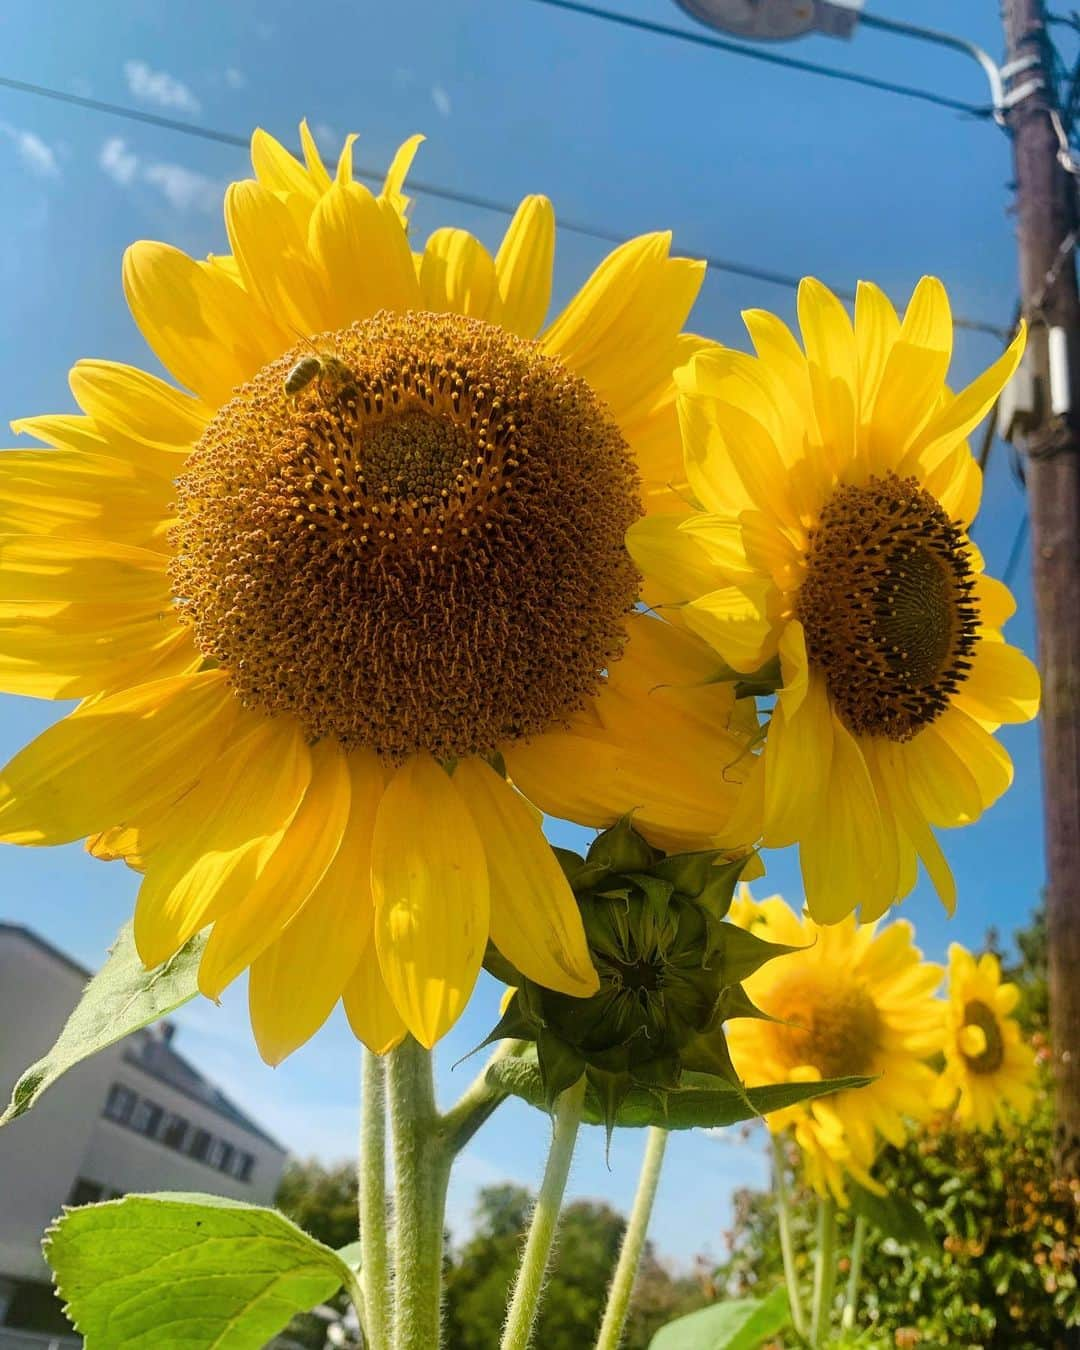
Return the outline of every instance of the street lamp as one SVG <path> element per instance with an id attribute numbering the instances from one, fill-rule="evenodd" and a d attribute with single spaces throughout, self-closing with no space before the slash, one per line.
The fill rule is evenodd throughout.
<path id="1" fill-rule="evenodd" d="M 838 37 L 852 36 L 864 0 L 675 0 L 682 9 L 703 23 L 745 38 L 761 40 L 789 39 L 816 32 Z"/>

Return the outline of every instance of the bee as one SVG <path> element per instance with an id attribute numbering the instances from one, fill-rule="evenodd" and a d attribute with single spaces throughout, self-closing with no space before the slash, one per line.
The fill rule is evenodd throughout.
<path id="1" fill-rule="evenodd" d="M 283 391 L 286 397 L 294 399 L 317 379 L 320 393 L 326 396 L 339 396 L 355 386 L 355 377 L 349 367 L 336 356 L 315 353 L 300 358 L 287 374 L 283 382 Z"/>

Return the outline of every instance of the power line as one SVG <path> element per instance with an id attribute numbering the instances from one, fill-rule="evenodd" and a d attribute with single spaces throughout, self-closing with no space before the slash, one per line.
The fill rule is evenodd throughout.
<path id="1" fill-rule="evenodd" d="M 88 110 L 245 150 L 250 147 L 250 138 L 117 104 L 90 98 L 45 86 L 0 75 L 0 87 L 84 108 Z M 421 179 L 410 174 L 407 187 L 412 192 L 511 217 L 517 206 L 489 196 L 462 191 Z M 799 289 L 800 277 L 747 263 L 695 251 L 695 256 L 701 256 L 710 270 L 793 290 Z M 625 243 L 629 236 L 613 229 L 560 217 L 559 229 L 614 245 Z M 953 321 L 955 327 L 1007 340 L 1010 334 L 1005 328 L 980 320 L 957 316 Z M 373 169 L 354 167 L 354 176 L 366 182 L 380 185 L 384 176 Z M 854 301 L 854 291 L 833 287 L 834 293 L 844 300 Z"/>
<path id="2" fill-rule="evenodd" d="M 983 119 L 993 117 L 993 108 L 989 105 L 977 105 L 926 90 L 787 56 L 767 49 L 759 49 L 712 35 L 643 19 L 572 0 L 531 0 L 537 4 L 606 21 L 630 28 L 741 56 L 750 59 L 910 98 Z"/>

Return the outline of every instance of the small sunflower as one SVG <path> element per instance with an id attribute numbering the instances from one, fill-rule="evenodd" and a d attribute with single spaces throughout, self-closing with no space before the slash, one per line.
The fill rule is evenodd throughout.
<path id="1" fill-rule="evenodd" d="M 1014 983 L 1002 983 L 998 957 L 988 952 L 977 959 L 958 943 L 949 947 L 947 1026 L 944 1069 L 935 1090 L 934 1104 L 944 1110 L 954 1106 L 957 1121 L 983 1131 L 1010 1121 L 1010 1110 L 1023 1119 L 1030 1115 L 1035 1101 L 1035 1055 L 1024 1042 L 1017 1022 L 1009 1016 L 1019 1001 L 1019 989 Z"/>
<path id="2" fill-rule="evenodd" d="M 869 1173 L 882 1140 L 901 1146 L 906 1138 L 906 1118 L 919 1119 L 928 1114 L 935 1075 L 924 1061 L 941 1048 L 941 1004 L 933 995 L 942 977 L 942 967 L 923 961 L 910 924 L 900 920 L 880 929 L 876 923 L 858 926 L 853 915 L 828 928 L 796 915 L 779 895 L 756 903 L 745 890 L 732 906 L 729 918 L 763 940 L 804 949 L 762 967 L 743 982 L 751 1001 L 775 1021 L 741 1018 L 726 1024 L 733 1064 L 749 1086 L 790 1081 L 809 1081 L 852 1074 L 874 1076 L 872 1084 L 769 1115 L 766 1123 L 775 1134 L 791 1126 L 802 1151 L 808 1180 L 821 1195 L 829 1192 L 845 1204 L 844 1174 L 870 1189 L 880 1189 Z"/>
<path id="3" fill-rule="evenodd" d="M 409 246 L 402 181 L 421 137 L 401 147 L 377 196 L 353 177 L 351 136 L 331 177 L 304 125 L 302 163 L 261 130 L 252 137 L 253 179 L 231 185 L 224 204 L 231 253 L 199 262 L 162 243 L 136 243 L 124 258 L 124 290 L 143 337 L 187 393 L 137 369 L 104 361 L 79 361 L 70 382 L 83 414 L 29 418 L 15 425 L 51 447 L 0 455 L 0 687 L 14 693 L 84 701 L 10 763 L 0 783 L 0 838 L 19 844 L 56 844 L 87 836 L 98 857 L 124 857 L 144 871 L 134 919 L 139 954 L 152 967 L 211 924 L 199 987 L 212 998 L 249 966 L 251 1018 L 261 1053 L 275 1063 L 315 1032 L 341 997 L 356 1035 L 381 1052 L 410 1032 L 429 1046 L 450 1027 L 468 999 L 489 939 L 531 980 L 573 996 L 598 988 L 574 896 L 543 837 L 538 809 L 600 827 L 633 810 L 636 826 L 664 846 L 723 837 L 746 771 L 754 721 L 714 682 L 716 659 L 703 642 L 635 611 L 640 586 L 623 534 L 644 509 L 666 509 L 678 442 L 672 370 L 702 343 L 680 331 L 702 281 L 703 264 L 670 256 L 668 235 L 646 235 L 616 250 L 546 329 L 555 234 L 551 204 L 541 196 L 524 200 L 494 258 L 464 230 L 438 229 L 418 257 Z"/>
<path id="4" fill-rule="evenodd" d="M 797 299 L 805 352 L 782 322 L 761 310 L 743 315 L 758 357 L 716 347 L 696 353 L 676 374 L 688 486 L 701 508 L 639 520 L 628 539 L 655 603 L 675 606 L 678 620 L 708 640 L 736 673 L 760 672 L 780 688 L 747 796 L 761 803 L 764 844 L 778 848 L 798 842 L 808 907 L 819 922 L 834 922 L 861 904 L 863 919 L 876 918 L 914 886 L 920 857 L 947 909 L 955 906 L 955 884 L 932 829 L 974 822 L 1011 784 L 1012 762 L 992 734 L 1001 723 L 1028 720 L 1037 712 L 1040 678 L 1028 658 L 1002 640 L 999 629 L 1016 608 L 1006 587 L 987 576 L 968 532 L 979 502 L 982 475 L 964 440 L 989 409 L 1021 359 L 1023 332 L 993 366 L 955 396 L 944 383 L 952 349 L 952 322 L 942 283 L 923 278 L 901 322 L 880 289 L 860 283 L 853 325 L 841 303 L 818 281 L 804 280 Z"/>

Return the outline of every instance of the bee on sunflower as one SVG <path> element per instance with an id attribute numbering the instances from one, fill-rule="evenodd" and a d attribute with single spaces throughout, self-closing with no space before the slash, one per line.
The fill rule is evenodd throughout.
<path id="1" fill-rule="evenodd" d="M 777 692 L 762 753 L 755 761 L 744 802 L 760 814 L 765 846 L 798 845 L 808 908 L 818 922 L 834 923 L 860 905 L 863 919 L 875 919 L 915 885 L 920 858 L 948 910 L 955 906 L 955 884 L 933 829 L 972 823 L 1008 788 L 1012 762 L 993 734 L 1001 724 L 1033 718 L 1039 703 L 1039 676 L 1025 654 L 1003 642 L 1000 629 L 1016 607 L 1006 587 L 987 575 L 969 532 L 979 504 L 982 475 L 965 441 L 1017 367 L 1025 341 L 1022 330 L 996 363 L 956 395 L 944 383 L 952 354 L 951 310 L 941 282 L 924 277 L 901 320 L 878 287 L 860 282 L 853 325 L 840 301 L 815 279 L 803 280 L 797 297 L 803 347 L 779 319 L 760 310 L 743 314 L 757 356 L 714 347 L 695 353 L 676 374 L 685 459 L 683 508 L 636 521 L 627 542 L 647 579 L 647 597 L 714 646 L 731 670 Z"/>
<path id="2" fill-rule="evenodd" d="M 945 1110 L 953 1108 L 957 1122 L 984 1131 L 1029 1116 L 1035 1104 L 1035 1052 L 1025 1043 L 1018 1023 L 1011 1015 L 1019 1002 L 1019 989 L 1014 983 L 1002 982 L 1000 962 L 993 953 L 985 953 L 977 959 L 958 943 L 949 945 L 948 998 L 946 1011 L 945 1066 L 934 1091 L 934 1105 Z"/>
<path id="3" fill-rule="evenodd" d="M 144 871 L 133 924 L 140 957 L 153 967 L 209 926 L 198 981 L 212 999 L 249 967 L 252 1029 L 264 1058 L 276 1063 L 317 1031 L 340 997 L 358 1038 L 383 1053 L 410 1032 L 429 1048 L 456 1021 L 472 990 L 489 940 L 529 980 L 583 998 L 598 988 L 575 899 L 542 834 L 539 810 L 604 827 L 633 809 L 636 827 L 662 848 L 702 842 L 745 847 L 727 828 L 746 773 L 757 719 L 713 679 L 718 662 L 702 640 L 638 612 L 639 577 L 624 544 L 625 529 L 646 510 L 666 509 L 679 442 L 672 371 L 704 343 L 681 331 L 703 277 L 703 263 L 670 256 L 670 236 L 650 234 L 617 248 L 547 327 L 555 234 L 552 204 L 536 195 L 521 203 L 494 258 L 465 230 L 437 229 L 417 256 L 407 230 L 404 179 L 421 137 L 401 146 L 377 195 L 355 179 L 350 137 L 331 176 L 304 124 L 302 162 L 261 130 L 251 138 L 254 178 L 232 184 L 224 201 L 230 253 L 198 261 L 163 243 L 137 242 L 124 257 L 123 287 L 142 336 L 181 388 L 125 364 L 80 360 L 69 379 L 82 414 L 27 418 L 14 425 L 50 447 L 0 453 L 0 689 L 84 702 L 13 759 L 0 779 L 0 839 L 17 844 L 58 844 L 87 836 L 97 857 L 123 857 Z"/>

